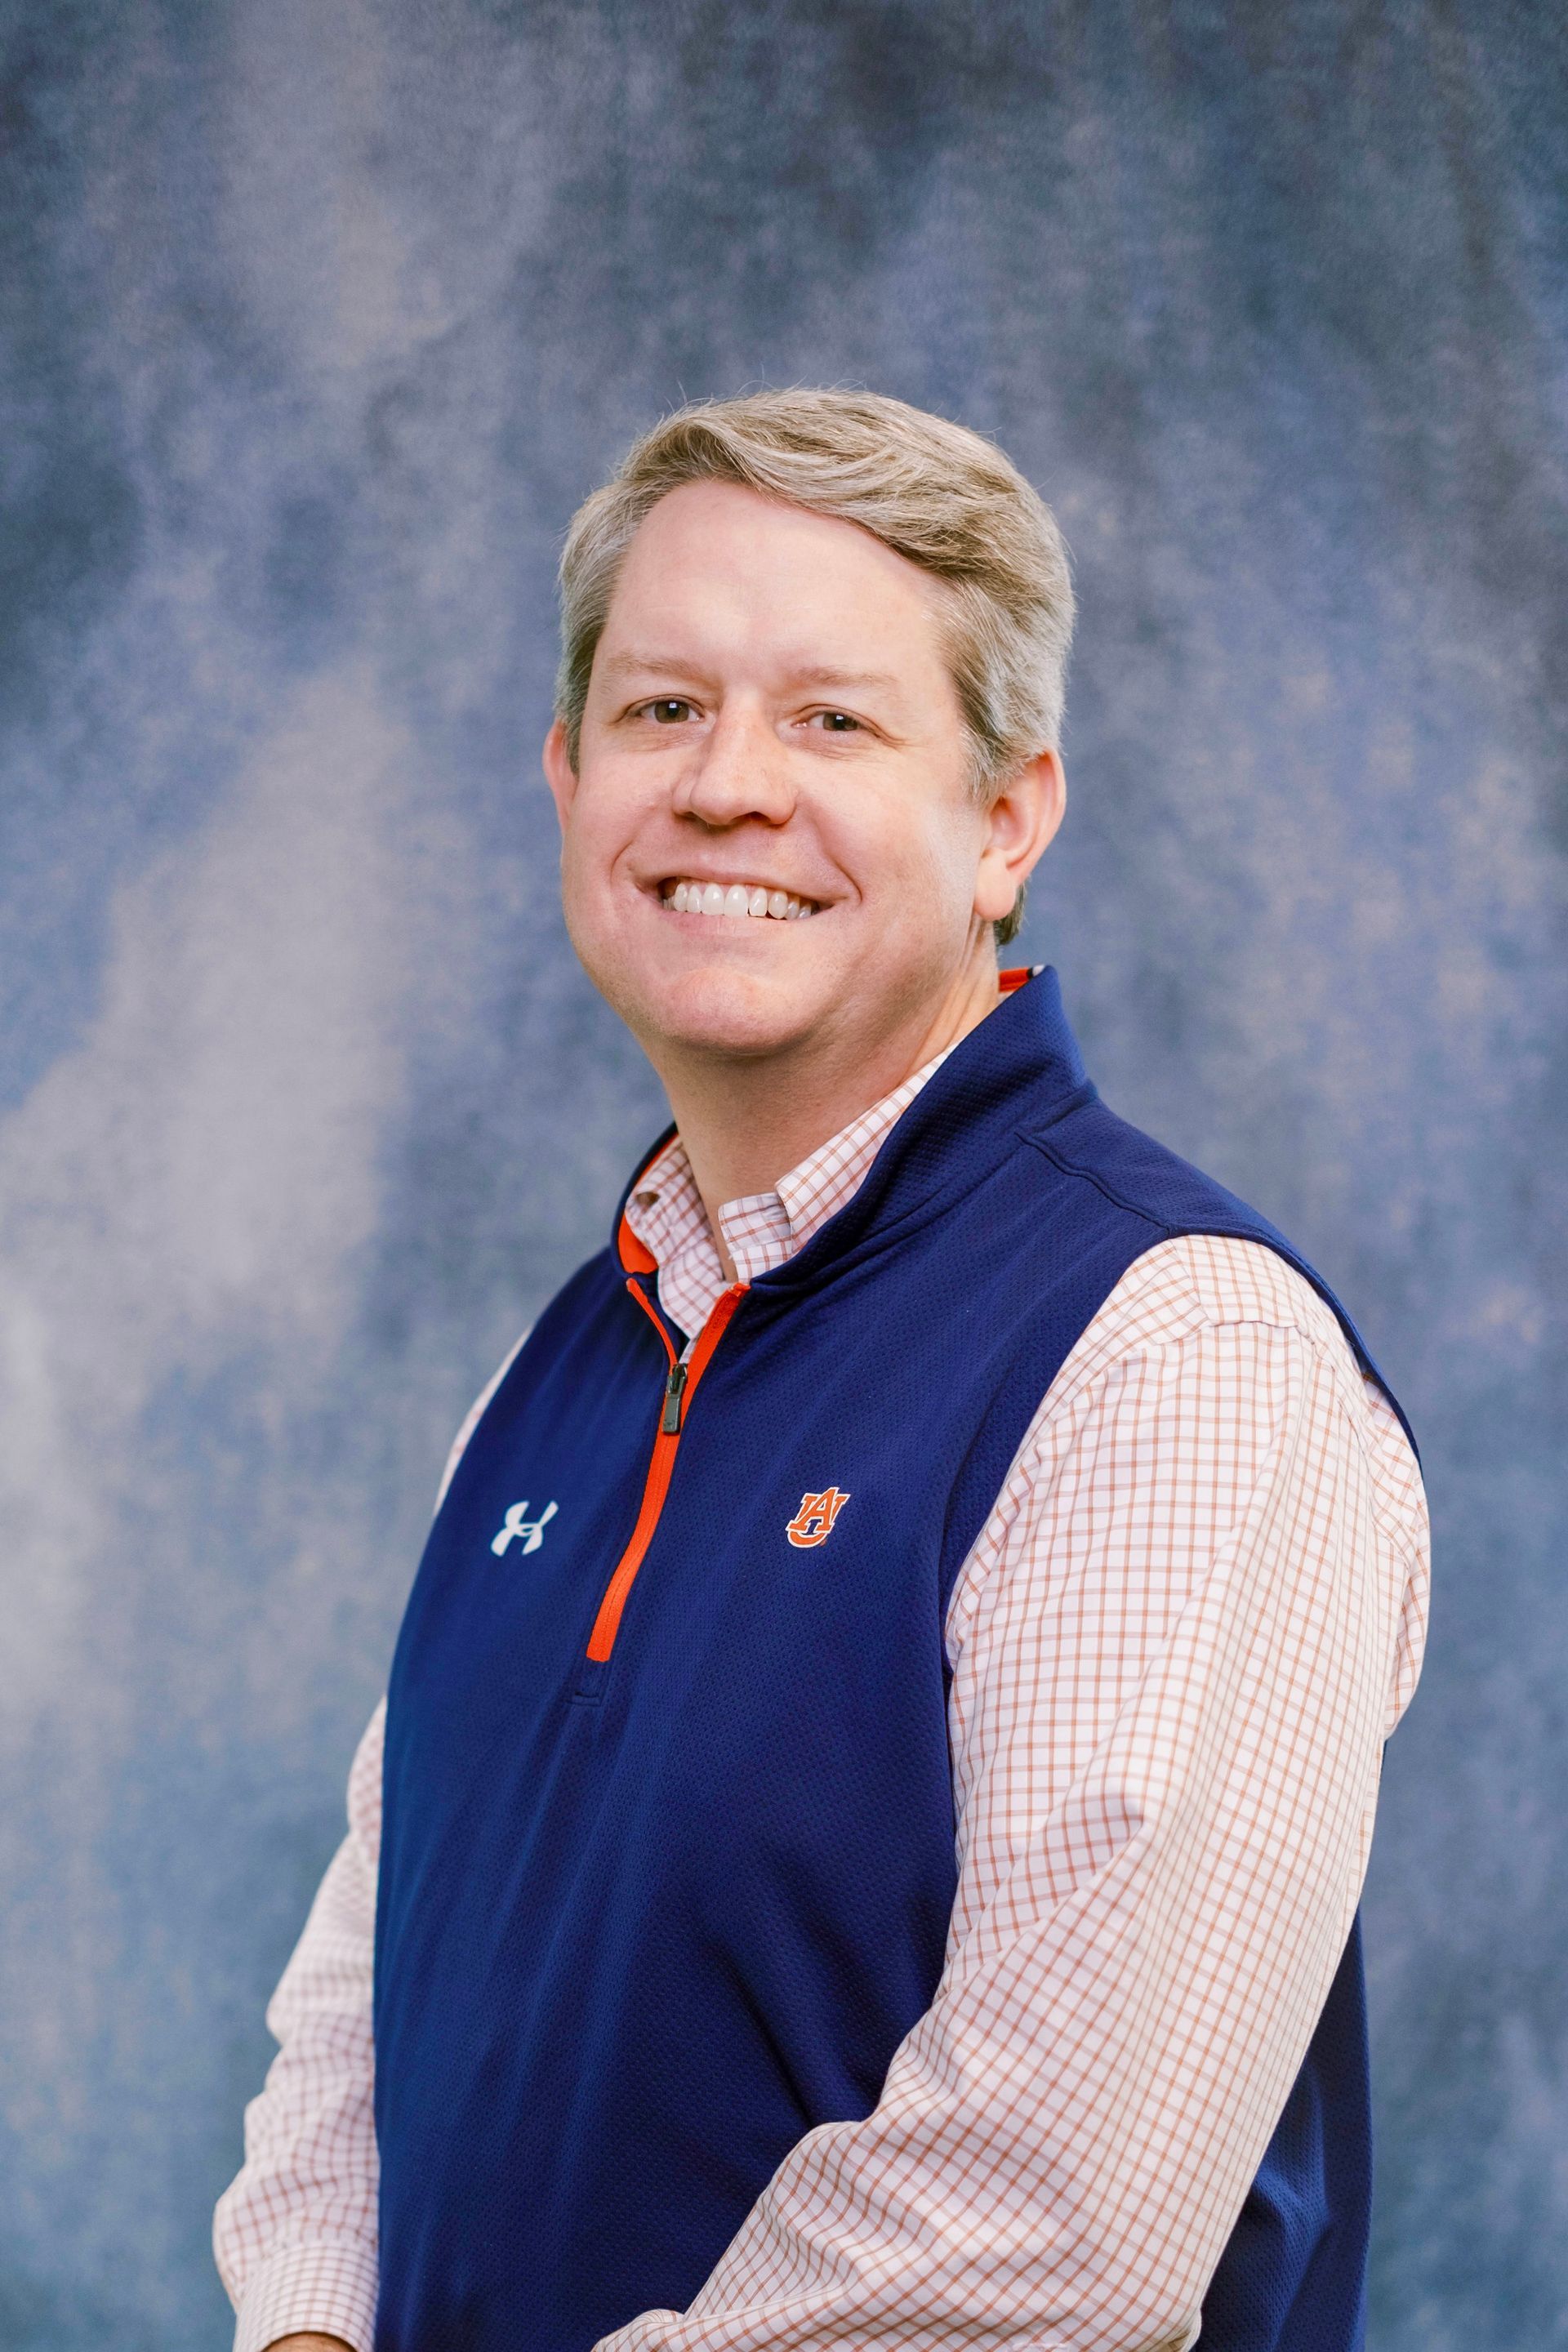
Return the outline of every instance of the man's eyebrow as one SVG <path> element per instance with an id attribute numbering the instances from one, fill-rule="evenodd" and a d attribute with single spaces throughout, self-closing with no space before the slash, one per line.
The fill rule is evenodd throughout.
<path id="1" fill-rule="evenodd" d="M 628 677 L 645 673 L 692 676 L 696 674 L 697 666 L 681 656 L 656 652 L 643 652 L 635 649 L 607 656 L 595 667 L 605 676 Z"/>
<path id="2" fill-rule="evenodd" d="M 858 670 L 806 661 L 792 667 L 787 660 L 780 666 L 790 686 L 848 691 L 871 688 L 900 691 L 904 682 L 891 673 Z M 605 656 L 601 675 L 615 677 L 659 675 L 696 677 L 701 666 L 683 656 L 632 650 Z"/>
<path id="3" fill-rule="evenodd" d="M 884 688 L 899 692 L 903 682 L 891 673 L 854 670 L 822 665 L 805 665 L 788 672 L 792 684 L 849 690 L 868 688 Z"/>

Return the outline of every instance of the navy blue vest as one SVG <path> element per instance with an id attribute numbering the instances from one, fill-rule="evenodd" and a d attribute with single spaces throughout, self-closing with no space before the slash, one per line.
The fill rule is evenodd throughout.
<path id="1" fill-rule="evenodd" d="M 787 2151 L 814 2126 L 871 2110 L 893 2053 L 935 1994 L 956 1884 L 942 1623 L 952 1585 L 1057 1369 L 1132 1261 L 1175 1233 L 1240 1234 L 1277 1249 L 1350 1321 L 1283 1237 L 1230 1194 L 1106 1110 L 1087 1081 L 1050 971 L 1016 990 L 951 1055 L 891 1131 L 855 1198 L 791 1261 L 730 1296 L 685 1369 L 645 1255 L 629 1237 L 583 1266 L 544 1312 L 488 1408 L 434 1525 L 405 1615 L 390 1682 L 375 1970 L 376 2117 L 382 2163 L 379 2352 L 581 2352 L 644 2309 L 688 2305 Z M 1299 2079 L 1204 2305 L 1204 2352 L 1348 2352 L 1360 2344 L 1370 2161 L 1363 1970 L 1353 1934 Z"/>

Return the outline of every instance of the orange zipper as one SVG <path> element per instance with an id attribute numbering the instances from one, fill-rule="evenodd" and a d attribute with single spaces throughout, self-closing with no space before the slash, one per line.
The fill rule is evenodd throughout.
<path id="1" fill-rule="evenodd" d="M 687 1408 L 690 1399 L 747 1286 L 736 1283 L 718 1299 L 687 1361 L 679 1360 L 662 1321 L 637 1283 L 628 1278 L 626 1287 L 653 1321 L 670 1360 L 659 1424 L 646 1478 L 639 1514 L 630 1539 L 605 1590 L 587 1644 L 586 1658 L 600 1664 L 609 1658 L 629 1591 L 655 1533 L 668 1493 Z"/>

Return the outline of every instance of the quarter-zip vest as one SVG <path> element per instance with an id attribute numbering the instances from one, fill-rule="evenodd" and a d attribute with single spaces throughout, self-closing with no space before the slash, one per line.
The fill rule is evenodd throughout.
<path id="1" fill-rule="evenodd" d="M 871 2111 L 893 2053 L 936 1993 L 957 1882 L 942 1622 L 952 1588 L 1054 1374 L 1131 1264 L 1173 1234 L 1237 1234 L 1277 1250 L 1333 1306 L 1363 1367 L 1373 1370 L 1343 1309 L 1279 1233 L 1220 1187 L 1109 1112 L 1087 1079 L 1048 970 L 1016 988 L 948 1057 L 891 1130 L 855 1196 L 787 1263 L 725 1296 L 689 1358 L 658 1303 L 652 1262 L 626 1228 L 546 1308 L 478 1425 L 430 1532 L 390 1677 L 375 1963 L 375 2083 L 381 2180 L 379 2352 L 581 2352 L 646 2308 L 687 2306 L 786 2153 L 813 2127 Z M 1370 2163 L 1363 1969 L 1353 1932 L 1301 2072 L 1203 2306 L 1204 2352 L 1348 2352 L 1360 2343 Z"/>

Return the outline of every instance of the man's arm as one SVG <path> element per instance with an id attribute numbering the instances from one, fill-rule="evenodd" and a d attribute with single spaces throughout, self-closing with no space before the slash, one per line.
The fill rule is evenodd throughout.
<path id="1" fill-rule="evenodd" d="M 374 2127 L 373 2005 L 374 1941 L 381 1822 L 384 1701 L 376 1709 L 355 1753 L 348 1788 L 349 1832 L 325 1874 L 299 1943 L 268 2008 L 266 2023 L 280 2045 L 260 2094 L 246 2108 L 246 2162 L 215 2212 L 214 2246 L 217 2267 L 237 2310 L 236 2352 L 319 2352 L 321 2347 L 372 2352 L 378 2287 L 377 2202 L 379 2166 Z M 450 1449 L 437 1499 L 437 1511 L 472 1433 L 520 1348 L 521 1338 L 469 1410 Z"/>
<path id="2" fill-rule="evenodd" d="M 216 2208 L 213 2242 L 218 2269 L 237 2310 L 236 2352 L 258 2352 L 295 2332 L 313 2332 L 371 2352 L 376 2301 L 378 2165 L 374 2125 L 372 1993 L 375 1887 L 379 1851 L 384 1706 L 378 1706 L 356 1751 L 349 1780 L 349 1832 L 326 1872 L 300 1938 L 267 2010 L 267 2025 L 280 2045 L 260 2094 L 247 2107 L 245 2166 Z"/>
<path id="3" fill-rule="evenodd" d="M 1427 1553 L 1419 1475 L 1393 1414 L 1357 1373 L 1336 1322 L 1302 1280 L 1257 1244 L 1192 1240 L 1163 1244 L 1133 1267 L 1062 1369 L 955 1591 L 948 1623 L 960 1879 L 945 1967 L 934 2002 L 895 2053 L 879 2105 L 865 2120 L 815 2129 L 792 2149 L 686 2315 L 652 2310 L 602 2341 L 601 2352 L 757 2352 L 886 2342 L 905 2352 L 1030 2344 L 1038 2352 L 1173 2352 L 1191 2342 L 1201 2301 L 1305 2053 L 1352 1924 L 1364 1868 L 1384 1739 L 1409 1695 L 1419 1663 Z"/>

